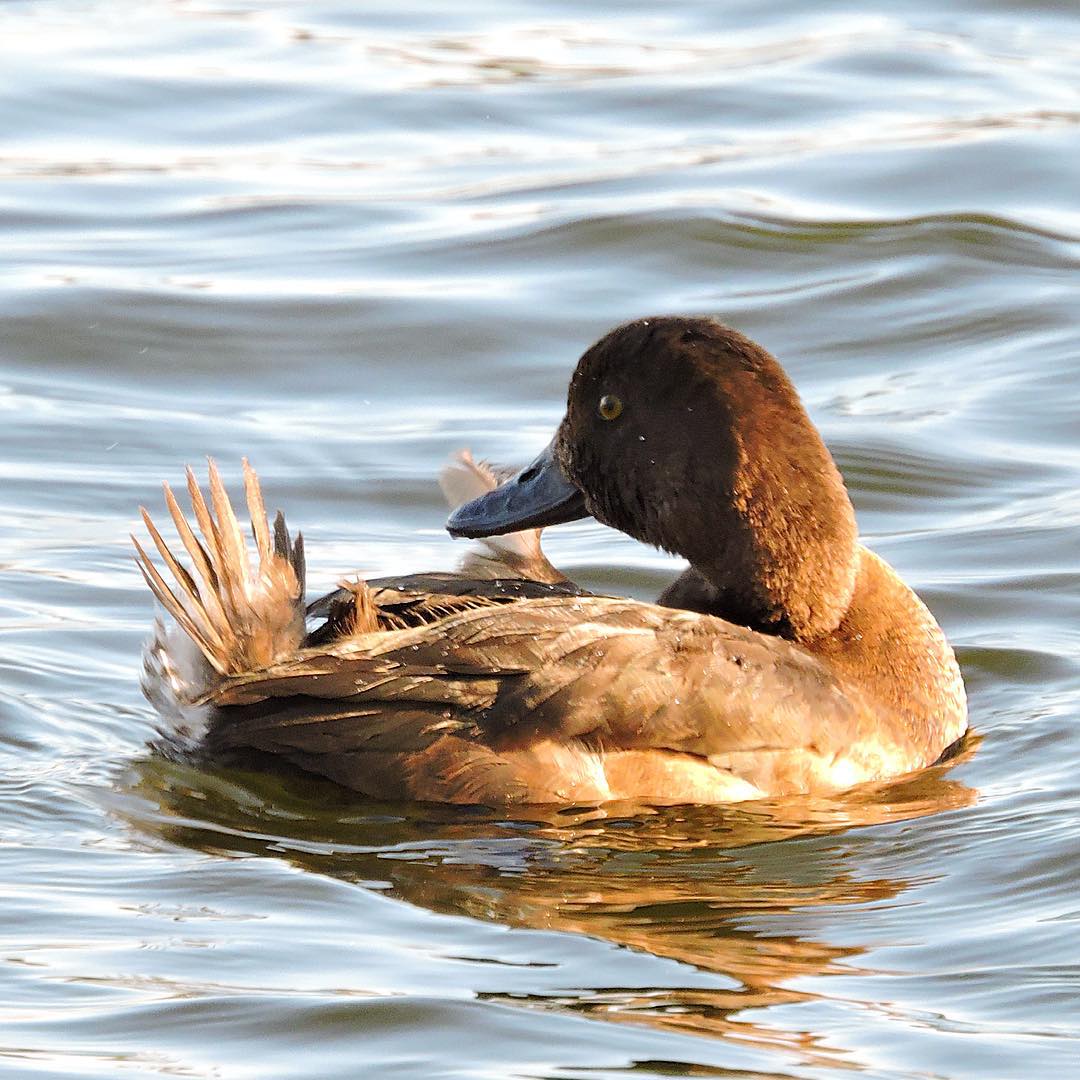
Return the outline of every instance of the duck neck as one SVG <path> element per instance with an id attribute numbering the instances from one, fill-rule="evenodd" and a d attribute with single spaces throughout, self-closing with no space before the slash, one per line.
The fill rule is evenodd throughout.
<path id="1" fill-rule="evenodd" d="M 687 536 L 675 550 L 688 557 L 697 575 L 711 586 L 715 612 L 730 620 L 806 644 L 837 629 L 854 595 L 859 563 L 855 515 L 841 477 L 828 451 L 803 413 L 804 428 L 784 439 L 782 425 L 777 421 L 780 436 L 771 441 L 764 435 L 736 443 L 737 466 L 729 474 L 731 486 L 713 503 L 717 517 L 707 535 Z"/>

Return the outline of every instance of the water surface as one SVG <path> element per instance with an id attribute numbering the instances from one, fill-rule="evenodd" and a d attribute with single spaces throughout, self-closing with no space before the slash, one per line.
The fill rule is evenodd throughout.
<path id="1" fill-rule="evenodd" d="M 1080 1059 L 1077 714 L 1080 703 L 1080 380 L 1076 302 L 1080 23 L 1073 5 L 1032 2 L 753 4 L 398 4 L 192 2 L 56 3 L 0 9 L 0 227 L 0 808 L 0 1069 L 24 1077 L 880 1077 L 1065 1077 Z M 663 311 L 720 314 L 784 360 L 843 469 L 868 543 L 920 590 L 958 647 L 977 736 L 955 764 L 832 800 L 651 812 L 636 806 L 516 816 L 359 802 L 316 780 L 189 770 L 145 752 L 155 721 L 136 684 L 152 607 L 129 553 L 138 504 L 160 505 L 159 483 L 209 452 L 237 479 L 243 453 L 307 538 L 313 590 L 346 573 L 451 568 L 460 550 L 445 537 L 435 475 L 446 454 L 464 444 L 497 461 L 523 462 L 547 441 L 580 350 L 619 320 Z M 587 587 L 653 597 L 677 569 L 671 560 L 588 522 L 551 534 L 550 557 Z"/>

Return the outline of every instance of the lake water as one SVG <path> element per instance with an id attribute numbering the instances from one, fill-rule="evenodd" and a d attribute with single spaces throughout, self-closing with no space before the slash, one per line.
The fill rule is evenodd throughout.
<path id="1" fill-rule="evenodd" d="M 368 3 L 218 0 L 55 2 L 0 7 L 0 892 L 0 1071 L 19 1077 L 471 1078 L 1066 1077 L 1080 1070 L 1080 323 L 1077 318 L 1080 10 L 1067 2 L 747 3 Z M 920 590 L 954 640 L 967 678 L 975 738 L 951 767 L 838 799 L 651 812 L 639 807 L 500 815 L 357 802 L 326 783 L 187 769 L 146 752 L 155 721 L 137 686 L 152 605 L 128 549 L 139 503 L 160 507 L 159 483 L 213 453 L 235 484 L 244 453 L 307 539 L 313 590 L 346 573 L 450 568 L 457 557 L 434 478 L 447 453 L 463 445 L 503 463 L 523 462 L 547 440 L 582 348 L 622 319 L 665 312 L 718 313 L 783 359 L 845 472 L 866 540 Z M 549 535 L 551 559 L 588 587 L 652 598 L 675 571 L 669 559 L 589 522 Z"/>

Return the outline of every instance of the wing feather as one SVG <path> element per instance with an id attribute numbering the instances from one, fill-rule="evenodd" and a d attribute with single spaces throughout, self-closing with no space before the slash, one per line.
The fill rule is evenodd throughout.
<path id="1" fill-rule="evenodd" d="M 816 715 L 835 715 L 844 695 L 824 666 L 800 649 L 710 617 L 625 600 L 559 597 L 456 612 L 439 623 L 437 634 L 428 626 L 364 634 L 336 646 L 305 650 L 285 663 L 227 679 L 204 700 L 221 707 L 301 697 L 311 704 L 295 709 L 256 707 L 244 731 L 343 722 L 329 718 L 319 701 L 368 722 L 384 708 L 392 711 L 379 723 L 384 743 L 392 745 L 395 708 L 454 722 L 498 749 L 540 740 L 586 740 L 609 749 L 665 749 L 708 758 L 770 746 L 812 746 Z M 787 688 L 778 699 L 776 686 Z"/>

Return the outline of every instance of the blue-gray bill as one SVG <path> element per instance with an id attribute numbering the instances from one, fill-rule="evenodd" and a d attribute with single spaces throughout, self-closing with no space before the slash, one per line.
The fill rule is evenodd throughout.
<path id="1" fill-rule="evenodd" d="M 452 536 L 471 539 L 489 537 L 532 528 L 539 528 L 589 517 L 583 495 L 564 475 L 555 458 L 553 441 L 529 466 L 499 487 L 459 507 L 447 521 L 447 529 Z"/>

